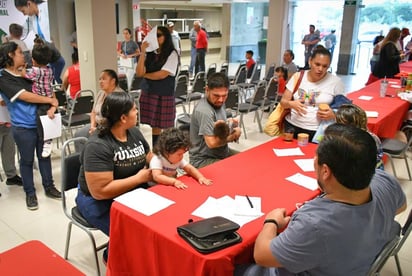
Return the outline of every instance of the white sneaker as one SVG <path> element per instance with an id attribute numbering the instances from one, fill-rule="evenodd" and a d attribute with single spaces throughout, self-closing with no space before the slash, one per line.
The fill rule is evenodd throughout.
<path id="1" fill-rule="evenodd" d="M 42 155 L 43 158 L 46 158 L 50 156 L 51 155 L 52 147 L 52 140 L 46 140 L 48 141 L 44 141 Z"/>

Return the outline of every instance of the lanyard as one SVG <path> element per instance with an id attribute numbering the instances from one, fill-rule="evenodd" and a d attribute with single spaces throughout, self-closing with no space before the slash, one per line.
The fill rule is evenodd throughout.
<path id="1" fill-rule="evenodd" d="M 38 16 L 36 16 L 37 28 L 38 35 L 44 40 L 46 40 L 44 35 L 43 32 L 42 32 L 39 24 L 39 20 Z"/>

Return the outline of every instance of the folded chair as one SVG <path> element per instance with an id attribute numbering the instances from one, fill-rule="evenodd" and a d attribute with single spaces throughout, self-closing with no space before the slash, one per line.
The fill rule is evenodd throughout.
<path id="1" fill-rule="evenodd" d="M 107 247 L 107 242 L 98 246 L 97 246 L 95 238 L 92 232 L 101 231 L 89 224 L 79 211 L 75 203 L 70 204 L 66 193 L 73 189 L 78 189 L 78 177 L 80 169 L 80 153 L 74 151 L 74 142 L 86 142 L 88 138 L 82 137 L 78 137 L 67 140 L 63 145 L 61 151 L 61 180 L 62 202 L 63 210 L 66 216 L 69 220 L 67 231 L 65 250 L 64 257 L 67 261 L 69 250 L 72 225 L 76 226 L 85 232 L 89 236 L 94 254 L 97 271 L 97 275 L 100 275 L 100 270 L 97 252 Z M 70 210 L 70 206 L 74 204 L 74 206 Z"/>

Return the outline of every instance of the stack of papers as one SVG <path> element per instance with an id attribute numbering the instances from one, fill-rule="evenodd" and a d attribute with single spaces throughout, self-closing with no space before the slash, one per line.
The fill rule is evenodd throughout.
<path id="1" fill-rule="evenodd" d="M 121 195 L 115 198 L 114 200 L 121 203 L 126 206 L 148 216 L 152 215 L 157 212 L 175 203 L 175 202 L 161 196 L 155 193 L 143 188 L 139 188 Z"/>
<path id="2" fill-rule="evenodd" d="M 221 216 L 239 224 L 241 227 L 245 224 L 258 218 L 264 214 L 261 211 L 261 198 L 257 197 L 249 197 L 254 207 L 255 208 L 251 208 L 249 202 L 245 196 L 236 196 L 234 199 L 229 196 L 224 196 L 218 199 L 213 197 L 209 196 L 205 202 L 192 212 L 192 216 L 193 215 L 203 218 L 208 218 L 216 216 Z"/>
<path id="3" fill-rule="evenodd" d="M 298 156 L 303 155 L 305 154 L 301 151 L 300 147 L 295 147 L 297 148 L 278 149 L 276 149 L 274 148 L 273 150 L 276 155 L 280 157 L 285 156 Z"/>

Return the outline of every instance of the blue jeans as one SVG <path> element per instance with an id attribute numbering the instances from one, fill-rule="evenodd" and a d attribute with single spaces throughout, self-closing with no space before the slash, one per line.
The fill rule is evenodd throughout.
<path id="1" fill-rule="evenodd" d="M 79 210 L 82 215 L 90 224 L 99 229 L 103 232 L 109 237 L 110 221 L 110 210 L 113 200 L 95 200 L 92 196 L 86 195 L 82 192 L 80 188 L 78 190 L 78 194 L 76 198 L 76 203 Z"/>
<path id="2" fill-rule="evenodd" d="M 51 160 L 50 156 L 46 158 L 41 157 L 42 152 L 43 148 L 43 140 L 39 139 L 37 128 L 33 128 L 33 129 L 17 127 L 12 126 L 12 131 L 14 139 L 19 151 L 20 157 L 19 164 L 20 162 L 20 171 L 23 182 L 23 187 L 26 195 L 35 195 L 35 190 L 33 178 L 33 173 L 34 153 L 36 149 L 36 151 L 40 173 L 42 178 L 42 184 L 46 191 L 50 187 L 54 186 L 52 174 Z"/>
<path id="3" fill-rule="evenodd" d="M 206 49 L 197 49 L 197 53 L 195 65 L 195 74 L 196 74 L 201 71 L 205 72 L 205 59 Z"/>
<path id="4" fill-rule="evenodd" d="M 197 52 L 195 47 L 192 47 L 191 50 L 191 58 L 190 62 L 189 71 L 192 75 L 193 73 L 193 68 L 194 70 L 196 60 Z"/>
<path id="5" fill-rule="evenodd" d="M 65 61 L 63 57 L 61 56 L 56 62 L 52 63 L 50 63 L 50 67 L 52 68 L 54 78 L 56 82 L 60 84 L 62 83 L 61 76 L 63 69 L 65 65 Z"/>

